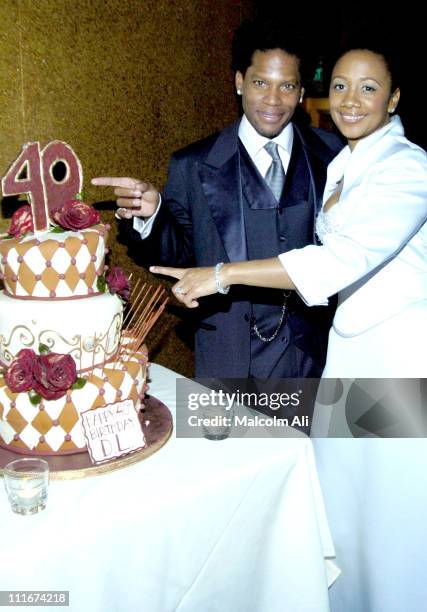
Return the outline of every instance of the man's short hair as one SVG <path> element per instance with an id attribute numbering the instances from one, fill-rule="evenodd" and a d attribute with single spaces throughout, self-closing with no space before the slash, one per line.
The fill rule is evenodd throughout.
<path id="1" fill-rule="evenodd" d="M 234 34 L 232 46 L 232 66 L 233 72 L 240 71 L 244 77 L 247 70 L 252 63 L 253 56 L 256 51 L 268 51 L 278 49 L 288 54 L 298 58 L 300 65 L 301 78 L 303 79 L 304 55 L 304 49 L 301 36 L 298 32 L 288 30 L 285 21 L 275 22 L 264 20 L 246 20 L 237 28 Z"/>

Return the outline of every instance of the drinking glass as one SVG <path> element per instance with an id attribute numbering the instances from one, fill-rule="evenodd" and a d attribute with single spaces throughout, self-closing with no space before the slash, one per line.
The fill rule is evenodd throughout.
<path id="1" fill-rule="evenodd" d="M 48 494 L 49 472 L 49 466 L 46 460 L 38 458 L 21 458 L 13 461 L 5 466 L 4 471 L 4 478 L 5 486 L 10 504 L 13 511 L 18 514 L 25 515 L 33 514 L 37 513 L 45 508 Z"/>

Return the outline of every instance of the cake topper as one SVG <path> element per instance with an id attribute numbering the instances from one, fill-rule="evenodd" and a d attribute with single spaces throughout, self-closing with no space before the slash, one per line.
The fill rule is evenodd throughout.
<path id="1" fill-rule="evenodd" d="M 51 141 L 41 151 L 39 142 L 32 142 L 24 144 L 21 152 L 2 180 L 2 190 L 4 196 L 11 196 L 23 194 L 27 195 L 31 208 L 35 231 L 46 231 L 49 227 L 50 221 L 55 221 L 55 213 L 61 209 L 66 201 L 75 197 L 82 189 L 83 177 L 82 169 L 79 159 L 71 147 L 67 143 L 60 141 Z"/>

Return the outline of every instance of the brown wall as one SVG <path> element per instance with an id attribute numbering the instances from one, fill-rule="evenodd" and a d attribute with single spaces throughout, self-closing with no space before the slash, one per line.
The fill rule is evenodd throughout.
<path id="1" fill-rule="evenodd" d="M 135 176 L 148 179 L 160 187 L 165 180 L 168 157 L 173 150 L 222 127 L 236 117 L 229 49 L 233 30 L 250 10 L 250 0 L 2 0 L 0 4 L 0 113 L 0 176 L 17 156 L 24 141 L 39 141 L 43 145 L 54 139 L 64 140 L 72 146 L 82 162 L 88 202 L 111 199 L 111 191 L 96 189 L 89 185 L 90 177 L 102 174 Z M 192 356 L 187 346 L 174 332 L 181 315 L 167 313 L 148 338 L 151 355 L 157 361 L 187 375 L 192 373 Z M 124 247 L 113 243 L 112 262 L 131 268 Z M 114 226 L 113 212 L 104 206 L 103 218 Z M 8 227 L 3 208 L 0 229 Z M 142 270 L 138 272 L 152 282 L 158 282 Z"/>

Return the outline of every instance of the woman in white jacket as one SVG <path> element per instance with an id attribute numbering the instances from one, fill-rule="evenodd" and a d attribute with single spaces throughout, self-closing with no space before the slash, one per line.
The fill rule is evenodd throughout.
<path id="1" fill-rule="evenodd" d="M 349 143 L 329 166 L 323 209 L 317 220 L 317 233 L 322 243 L 285 253 L 276 258 L 246 262 L 226 263 L 216 268 L 182 269 L 155 267 L 151 271 L 180 278 L 174 289 L 177 298 L 190 307 L 196 306 L 198 298 L 235 284 L 296 289 L 308 305 L 326 304 L 329 297 L 337 293 L 339 302 L 329 340 L 325 377 L 427 377 L 427 360 L 424 355 L 427 343 L 427 158 L 424 151 L 406 139 L 398 116 L 391 117 L 399 101 L 400 91 L 393 86 L 389 67 L 383 56 L 365 49 L 348 51 L 335 65 L 330 88 L 330 112 L 335 123 Z"/>

